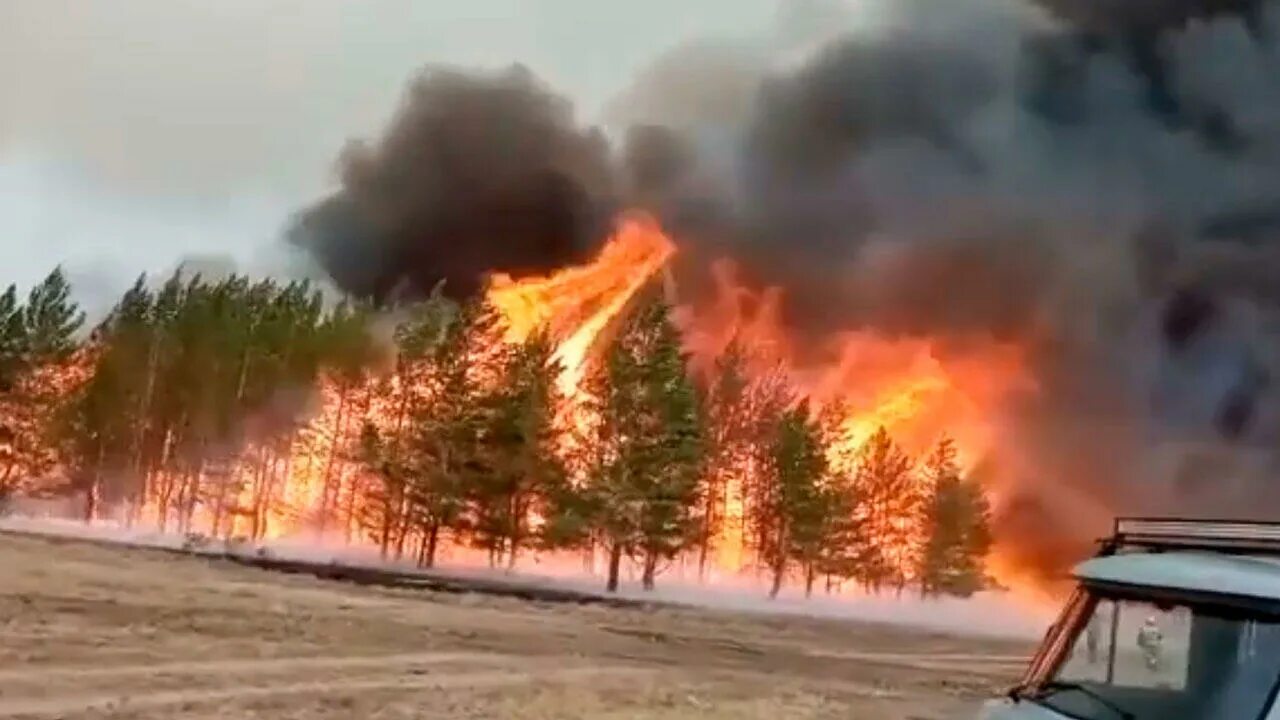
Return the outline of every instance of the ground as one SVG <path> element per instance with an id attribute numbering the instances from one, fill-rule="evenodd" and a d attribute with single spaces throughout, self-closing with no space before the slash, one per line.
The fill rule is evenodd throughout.
<path id="1" fill-rule="evenodd" d="M 384 589 L 265 571 L 218 560 L 60 540 L 0 535 L 0 718 L 379 718 L 516 718 L 533 720 L 852 719 L 858 720 L 972 718 L 980 700 L 1010 685 L 1030 648 L 1023 642 L 918 632 L 888 626 L 669 607 L 612 608 L 598 605 L 547 604 L 487 596 Z"/>

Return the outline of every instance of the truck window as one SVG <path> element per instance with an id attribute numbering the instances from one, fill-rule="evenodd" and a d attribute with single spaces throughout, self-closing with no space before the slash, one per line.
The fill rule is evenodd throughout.
<path id="1" fill-rule="evenodd" d="M 1165 720 L 1215 720 L 1223 718 L 1259 718 L 1267 708 L 1280 675 L 1280 623 L 1231 612 L 1185 605 L 1157 606 L 1147 602 L 1101 597 L 1093 605 L 1092 613 L 1057 660 L 1056 667 L 1028 699 L 1074 718 L 1117 718 L 1122 713 Z"/>
<path id="2" fill-rule="evenodd" d="M 1186 607 L 1178 607 L 1162 610 L 1151 604 L 1127 601 L 1102 600 L 1098 604 L 1085 629 L 1077 638 L 1067 662 L 1059 673 L 1058 678 L 1065 681 L 1080 681 L 1132 688 L 1145 688 L 1180 691 L 1186 688 L 1188 669 L 1188 651 L 1191 629 L 1191 613 Z"/>

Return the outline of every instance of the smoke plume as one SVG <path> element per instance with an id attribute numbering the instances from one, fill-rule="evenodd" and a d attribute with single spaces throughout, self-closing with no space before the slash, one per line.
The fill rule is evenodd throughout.
<path id="1" fill-rule="evenodd" d="M 691 257 L 732 254 L 758 282 L 784 288 L 786 320 L 799 333 L 858 329 L 946 339 L 957 354 L 976 338 L 1015 342 L 1025 349 L 1037 389 L 1006 402 L 1001 446 L 983 467 L 1002 494 L 1001 539 L 1037 567 L 1059 567 L 1120 512 L 1272 515 L 1278 506 L 1270 477 L 1279 468 L 1276 329 L 1280 324 L 1280 244 L 1280 101 L 1277 3 L 1250 0 L 1138 3 L 1151 14 L 1133 17 L 1118 4 L 1054 0 L 870 2 L 861 26 L 798 57 L 795 42 L 682 45 L 644 71 L 608 110 L 622 142 L 611 156 L 599 134 L 574 127 L 568 108 L 522 71 L 496 77 L 430 72 L 414 85 L 398 120 L 381 143 L 346 158 L 343 192 L 302 217 L 305 241 L 349 290 L 382 295 L 403 281 L 419 292 L 442 277 L 465 284 L 482 271 L 555 267 L 592 244 L 615 199 L 657 211 Z M 684 257 L 682 290 L 700 271 Z"/>
<path id="2" fill-rule="evenodd" d="M 292 231 L 292 241 L 309 249 L 343 289 L 356 295 L 385 299 L 393 292 L 421 295 L 443 281 L 450 292 L 465 294 L 474 290 L 486 271 L 543 272 L 583 259 L 607 226 L 612 212 L 608 147 L 601 133 L 575 126 L 572 105 L 543 86 L 526 68 L 516 66 L 496 75 L 472 75 L 445 68 L 429 68 L 409 87 L 402 109 L 383 138 L 374 145 L 350 144 L 340 160 L 343 190 L 301 214 Z"/>

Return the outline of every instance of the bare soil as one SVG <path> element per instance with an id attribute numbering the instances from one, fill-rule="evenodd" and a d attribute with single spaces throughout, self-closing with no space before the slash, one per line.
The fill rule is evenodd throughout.
<path id="1" fill-rule="evenodd" d="M 635 608 L 529 602 L 510 598 L 370 587 L 260 570 L 219 560 L 53 539 L 0 535 L 0 718 L 362 718 L 516 718 L 533 720 L 854 719 L 858 720 L 972 718 L 981 701 L 1011 684 L 1030 649 L 1025 643 L 920 632 L 868 624 L 655 606 Z"/>

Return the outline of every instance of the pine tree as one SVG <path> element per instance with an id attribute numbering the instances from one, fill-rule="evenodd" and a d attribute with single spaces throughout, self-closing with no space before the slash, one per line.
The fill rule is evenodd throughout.
<path id="1" fill-rule="evenodd" d="M 656 301 L 641 315 L 640 326 L 653 340 L 643 368 L 647 369 L 645 386 L 648 405 L 654 413 L 656 421 L 653 434 L 646 436 L 644 465 L 649 473 L 632 475 L 648 481 L 641 485 L 647 501 L 640 528 L 640 546 L 643 556 L 642 584 L 646 590 L 653 589 L 659 564 L 670 561 L 697 539 L 699 527 L 698 507 L 704 490 L 701 482 L 705 451 L 705 433 L 702 409 L 681 349 L 681 337 L 670 317 L 670 309 L 663 301 Z"/>
<path id="2" fill-rule="evenodd" d="M 954 443 L 948 438 L 943 438 L 925 462 L 922 474 L 930 493 L 924 516 L 927 539 L 920 563 L 919 576 L 922 595 L 950 594 L 968 596 L 982 588 L 985 581 L 984 561 L 991 544 L 989 529 L 989 507 L 984 493 L 978 483 L 961 478 Z"/>
<path id="3" fill-rule="evenodd" d="M 359 523 L 372 541 L 379 542 L 385 559 L 391 532 L 400 521 L 401 505 L 407 494 L 408 478 L 407 469 L 400 461 L 400 457 L 394 448 L 394 439 L 387 439 L 374 423 L 366 421 L 362 426 L 359 437 L 358 456 L 364 475 L 372 478 L 370 486 L 362 488 Z"/>
<path id="4" fill-rule="evenodd" d="M 860 450 L 857 468 L 857 486 L 865 507 L 865 527 L 871 548 L 862 567 L 861 579 L 870 589 L 879 590 L 891 583 L 901 592 L 916 565 L 919 515 L 922 499 L 909 457 L 897 446 L 884 427 L 880 427 Z"/>
<path id="5" fill-rule="evenodd" d="M 31 481 L 49 472 L 57 463 L 57 419 L 62 413 L 61 406 L 68 401 L 78 380 L 73 355 L 80 345 L 78 333 L 84 322 L 84 315 L 71 297 L 71 287 L 59 267 L 29 291 L 25 306 L 18 308 L 15 292 L 6 291 L 0 298 L 0 374 L 8 389 L 0 395 L 0 495 L 6 496 L 14 492 L 18 484 Z"/>
<path id="6" fill-rule="evenodd" d="M 824 520 L 823 545 L 819 550 L 815 566 L 816 573 L 826 576 L 828 588 L 847 580 L 874 576 L 883 561 L 877 548 L 871 544 L 867 527 L 868 513 L 866 499 L 859 485 L 857 455 L 851 452 L 842 441 L 843 427 L 847 414 L 842 406 L 836 404 L 825 407 L 820 422 L 828 463 L 828 478 L 823 490 L 825 516 Z"/>
<path id="7" fill-rule="evenodd" d="M 92 340 L 98 347 L 88 381 L 57 416 L 57 441 L 59 456 L 72 490 L 85 496 L 84 518 L 89 521 L 96 517 L 106 477 L 117 478 L 115 490 L 131 501 L 136 499 L 140 459 L 141 429 L 144 425 L 146 408 L 142 404 L 143 373 L 147 366 L 146 338 L 150 333 L 151 296 L 145 288 L 144 278 L 140 278 L 94 331 Z"/>
<path id="8" fill-rule="evenodd" d="M 411 489 L 413 480 L 408 476 L 412 455 L 412 422 L 424 403 L 430 401 L 434 366 L 432 355 L 445 340 L 450 325 L 456 317 L 457 309 L 440 291 L 438 286 L 428 298 L 405 309 L 403 320 L 397 325 L 394 337 L 397 351 L 394 371 L 389 385 L 385 386 L 384 399 L 389 402 L 390 412 L 386 452 L 387 462 L 400 467 L 406 475 L 403 482 L 382 485 L 380 494 L 370 499 L 373 505 L 382 508 L 378 514 L 379 524 L 375 531 L 381 554 L 385 559 L 393 548 L 397 559 L 401 557 L 410 533 L 415 530 Z"/>
<path id="9" fill-rule="evenodd" d="M 769 556 L 776 516 L 775 474 L 768 470 L 774 466 L 774 453 L 778 428 L 784 415 L 798 402 L 783 368 L 777 364 L 773 369 L 755 378 L 748 387 L 745 402 L 745 417 L 743 446 L 741 495 L 744 549 L 750 549 L 754 554 L 755 565 L 765 568 L 769 567 Z"/>
<path id="10" fill-rule="evenodd" d="M 345 300 L 331 311 L 321 331 L 326 369 L 325 376 L 336 396 L 337 407 L 327 453 L 322 474 L 322 494 L 317 519 L 317 533 L 322 536 L 338 516 L 344 488 L 345 463 L 353 437 L 354 421 L 363 422 L 361 403 L 365 398 L 360 397 L 369 379 L 369 371 L 376 358 L 376 350 L 369 334 L 371 307 Z M 348 517 L 348 532 L 354 523 L 354 518 Z"/>
<path id="11" fill-rule="evenodd" d="M 85 315 L 71 298 L 71 287 L 59 266 L 30 291 L 22 316 L 26 336 L 25 349 L 30 364 L 38 364 L 63 360 L 78 347 L 77 334 L 84 324 Z"/>
<path id="12" fill-rule="evenodd" d="M 19 301 L 16 286 L 10 285 L 0 296 L 0 393 L 7 393 L 12 391 L 25 365 L 27 342 L 27 330 L 24 318 L 24 309 Z"/>
<path id="13" fill-rule="evenodd" d="M 652 589 L 661 563 L 670 560 L 696 540 L 704 437 L 698 399 L 680 350 L 678 333 L 670 319 L 668 306 L 654 300 L 639 310 L 611 347 L 605 361 L 589 382 L 590 410 L 595 426 L 586 448 L 589 455 L 587 484 L 581 500 L 570 505 L 578 511 L 591 511 L 593 533 L 609 553 L 607 590 L 617 591 L 621 559 L 626 555 L 642 561 L 642 579 L 645 589 Z"/>
<path id="14" fill-rule="evenodd" d="M 761 520 L 769 525 L 761 530 L 763 554 L 768 564 L 771 580 L 770 598 L 776 597 L 781 589 L 789 564 L 798 564 L 805 573 L 806 591 L 810 590 L 826 541 L 827 521 L 831 508 L 825 487 L 828 469 L 820 428 L 805 403 L 781 415 L 765 470 L 772 486 L 768 496 L 769 505 L 762 509 Z"/>
<path id="15" fill-rule="evenodd" d="M 420 538 L 419 565 L 430 567 L 434 565 L 442 531 L 451 530 L 457 533 L 468 529 L 464 517 L 466 490 L 476 468 L 477 436 L 480 420 L 477 410 L 477 399 L 481 391 L 472 367 L 471 341 L 477 318 L 484 313 L 482 307 L 474 302 L 465 306 L 442 326 L 439 342 L 427 353 L 429 368 L 425 375 L 425 396 L 408 419 L 405 450 L 409 479 L 410 522 L 418 529 Z"/>
<path id="16" fill-rule="evenodd" d="M 752 453 L 753 425 L 749 400 L 750 383 L 746 374 L 746 354 L 735 339 L 717 361 L 707 401 L 707 453 L 700 524 L 701 535 L 698 548 L 698 578 L 705 580 L 708 563 L 713 552 L 715 538 L 723 534 L 730 522 L 741 522 L 741 518 L 728 518 L 731 491 L 741 494 L 743 476 L 747 474 L 749 459 Z"/>
<path id="17" fill-rule="evenodd" d="M 553 416 L 560 403 L 556 382 L 561 366 L 553 360 L 554 347 L 545 333 L 534 333 L 521 345 L 511 348 L 501 358 L 496 381 L 481 396 L 478 406 L 480 417 L 476 459 L 481 469 L 470 483 L 473 496 L 473 538 L 478 546 L 488 550 L 494 558 L 505 556 L 509 568 L 513 568 L 519 554 L 534 538 L 529 524 L 532 511 L 543 512 L 549 492 L 562 484 L 566 471 L 556 454 L 557 435 Z"/>

